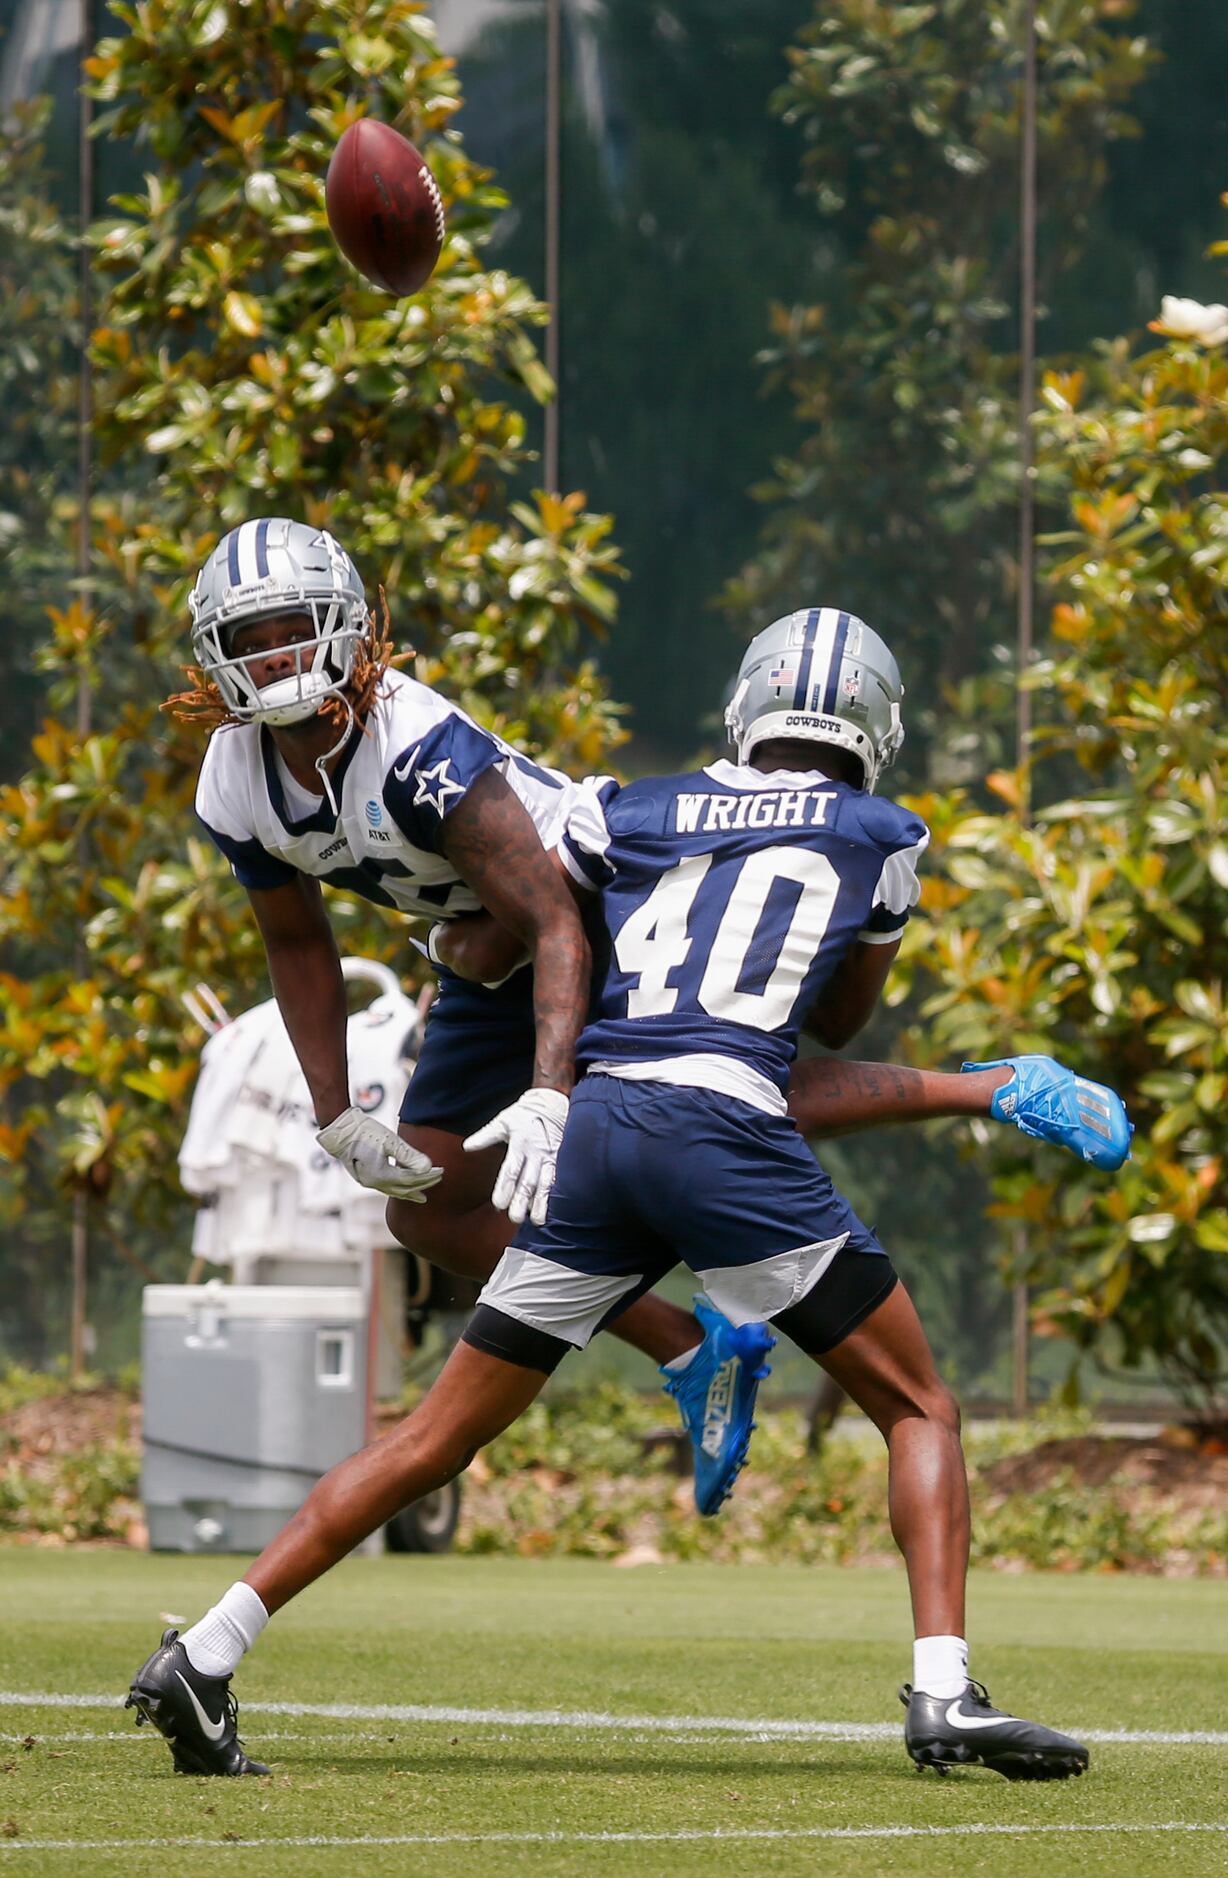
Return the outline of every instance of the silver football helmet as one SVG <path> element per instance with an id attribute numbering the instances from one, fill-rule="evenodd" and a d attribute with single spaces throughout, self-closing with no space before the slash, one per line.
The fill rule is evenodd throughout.
<path id="1" fill-rule="evenodd" d="M 287 518 L 266 518 L 244 523 L 223 537 L 201 568 L 189 599 L 193 653 L 203 674 L 215 682 L 232 714 L 239 719 L 285 726 L 315 715 L 326 698 L 343 695 L 352 675 L 356 646 L 367 631 L 368 609 L 363 584 L 350 557 L 328 532 Z M 315 637 L 295 647 L 295 672 L 258 689 L 248 669 L 248 659 L 232 655 L 236 631 L 259 620 L 289 613 L 306 613 L 314 623 Z"/>
<path id="2" fill-rule="evenodd" d="M 773 622 L 752 640 L 743 658 L 724 720 L 741 764 L 749 761 L 755 748 L 769 739 L 805 740 L 830 745 L 853 753 L 862 762 L 866 790 L 873 792 L 882 770 L 891 764 L 905 737 L 899 708 L 904 691 L 895 658 L 881 638 L 860 619 L 836 608 L 822 607 L 796 611 Z"/>

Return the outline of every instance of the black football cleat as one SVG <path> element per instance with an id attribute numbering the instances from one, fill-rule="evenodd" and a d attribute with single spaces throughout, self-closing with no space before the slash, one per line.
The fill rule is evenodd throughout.
<path id="1" fill-rule="evenodd" d="M 137 1709 L 137 1726 L 149 1721 L 170 1744 L 176 1772 L 195 1775 L 232 1776 L 268 1774 L 269 1768 L 247 1757 L 237 1733 L 237 1704 L 230 1687 L 230 1677 L 208 1677 L 194 1670 L 175 1628 L 165 1630 L 159 1648 L 146 1660 L 133 1679 L 125 1706 Z"/>
<path id="2" fill-rule="evenodd" d="M 993 1709 L 984 1686 L 970 1680 L 961 1696 L 954 1699 L 935 1697 L 905 1684 L 898 1693 L 906 1707 L 905 1746 L 918 1768 L 934 1767 L 941 1775 L 952 1765 L 981 1764 L 1011 1780 L 1055 1780 L 1081 1775 L 1089 1765 L 1089 1751 L 1082 1743 L 1047 1727 Z"/>

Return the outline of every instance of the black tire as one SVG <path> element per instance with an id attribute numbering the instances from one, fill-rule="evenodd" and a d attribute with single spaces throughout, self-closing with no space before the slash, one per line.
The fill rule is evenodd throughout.
<path id="1" fill-rule="evenodd" d="M 453 1480 L 441 1488 L 404 1508 L 386 1524 L 387 1549 L 397 1553 L 442 1554 L 450 1549 L 459 1519 L 461 1500 L 460 1480 Z"/>

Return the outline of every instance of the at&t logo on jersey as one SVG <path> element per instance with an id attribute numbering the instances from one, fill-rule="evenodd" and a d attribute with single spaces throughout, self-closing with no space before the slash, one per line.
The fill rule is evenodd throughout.
<path id="1" fill-rule="evenodd" d="M 366 801 L 364 811 L 368 827 L 368 841 L 384 844 L 390 844 L 393 838 L 388 831 L 379 826 L 383 820 L 383 809 L 378 800 L 373 798 Z"/>

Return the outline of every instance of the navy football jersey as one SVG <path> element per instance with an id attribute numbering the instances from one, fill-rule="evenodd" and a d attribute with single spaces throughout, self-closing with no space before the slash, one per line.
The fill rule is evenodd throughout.
<path id="1" fill-rule="evenodd" d="M 580 1038 L 578 1059 L 583 1067 L 719 1087 L 780 1108 L 803 1017 L 853 943 L 896 940 L 919 893 L 915 863 L 929 840 L 925 823 L 904 808 L 817 773 L 768 772 L 720 761 L 701 772 L 633 784 L 592 784 L 573 806 L 559 850 L 576 880 L 600 893 L 610 944 L 609 967 L 595 1016 Z M 742 1067 L 739 1081 L 724 1073 L 730 1058 Z"/>
<path id="2" fill-rule="evenodd" d="M 525 807 L 547 849 L 557 842 L 578 787 L 562 774 L 528 760 L 435 691 L 394 670 L 384 677 L 364 726 L 354 728 L 332 778 L 340 812 L 298 787 L 280 762 L 269 730 L 255 723 L 222 728 L 209 741 L 197 789 L 196 812 L 244 887 L 258 890 L 282 885 L 300 872 L 410 915 L 438 919 L 478 911 L 480 902 L 443 853 L 443 824 L 448 814 L 486 769 L 497 768 Z"/>

